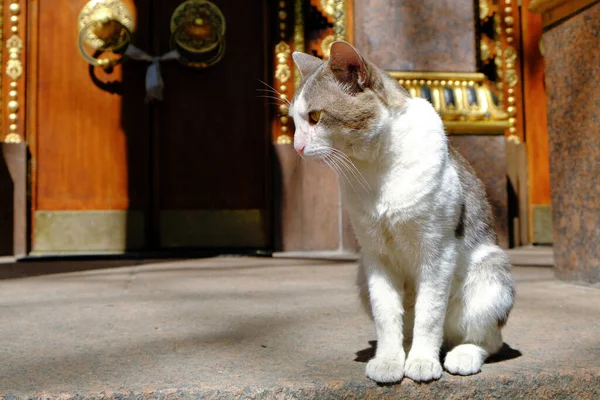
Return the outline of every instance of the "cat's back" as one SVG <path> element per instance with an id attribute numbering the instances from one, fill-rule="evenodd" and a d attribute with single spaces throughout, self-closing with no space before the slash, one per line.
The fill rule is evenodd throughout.
<path id="1" fill-rule="evenodd" d="M 455 149 L 449 145 L 449 154 L 452 165 L 456 171 L 459 179 L 462 195 L 462 199 L 460 221 L 456 234 L 462 238 L 467 248 L 474 248 L 479 244 L 495 244 L 496 240 L 496 234 L 491 206 L 488 200 L 484 185 L 478 177 L 475 171 L 466 159 Z"/>

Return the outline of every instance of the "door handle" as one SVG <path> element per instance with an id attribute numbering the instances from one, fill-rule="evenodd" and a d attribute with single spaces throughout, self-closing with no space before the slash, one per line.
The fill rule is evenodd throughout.
<path id="1" fill-rule="evenodd" d="M 132 40 L 132 32 L 135 26 L 133 14 L 120 0 L 90 0 L 82 9 L 78 18 L 78 26 L 79 30 L 78 43 L 79 50 L 84 59 L 91 65 L 109 69 L 123 61 L 123 54 Z M 101 54 L 108 57 L 99 58 Z M 88 50 L 93 50 L 93 56 Z"/>
<path id="2" fill-rule="evenodd" d="M 172 50 L 177 50 L 180 62 L 187 66 L 195 68 L 207 68 L 216 64 L 225 56 L 225 42 L 226 23 L 224 15 L 215 4 L 207 0 L 187 0 L 178 6 L 172 15 L 170 27 L 171 33 L 170 45 Z"/>

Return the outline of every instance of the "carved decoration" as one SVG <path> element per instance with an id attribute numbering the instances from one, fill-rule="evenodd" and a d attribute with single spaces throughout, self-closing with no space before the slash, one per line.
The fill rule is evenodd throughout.
<path id="1" fill-rule="evenodd" d="M 11 143 L 18 143 L 22 141 L 22 136 L 19 132 L 19 111 L 21 107 L 19 103 L 18 82 L 23 73 L 23 66 L 21 58 L 21 54 L 23 49 L 23 42 L 19 34 L 19 27 L 21 7 L 18 0 L 13 0 L 9 6 L 10 20 L 11 21 L 10 28 L 12 35 L 6 42 L 9 58 L 6 65 L 6 74 L 10 79 L 10 89 L 8 93 L 8 102 L 5 107 L 8 112 L 9 124 L 9 132 L 5 133 L 4 141 Z"/>
<path id="2" fill-rule="evenodd" d="M 289 132 L 290 131 L 288 114 L 288 110 L 289 99 L 293 93 L 293 88 L 289 87 L 288 82 L 293 78 L 291 54 L 292 50 L 288 43 L 289 39 L 287 33 L 289 29 L 288 20 L 297 21 L 297 18 L 289 18 L 289 14 L 288 10 L 289 6 L 288 2 L 282 0 L 278 2 L 277 17 L 279 23 L 277 33 L 278 41 L 274 48 L 274 54 L 276 62 L 274 76 L 274 86 L 271 95 L 277 97 L 279 101 L 277 105 L 277 119 L 274 123 L 273 140 L 275 144 L 288 144 L 292 142 Z M 294 36 L 296 36 L 296 30 L 294 30 Z M 298 5 L 294 4 L 295 8 Z"/>
<path id="3" fill-rule="evenodd" d="M 506 133 L 508 138 L 514 142 L 517 137 L 513 138 L 509 137 L 517 133 L 518 119 L 516 105 L 516 92 L 519 81 L 517 49 L 515 47 L 515 19 L 513 5 L 513 0 L 478 0 L 479 18 L 479 70 L 484 73 L 488 80 L 487 84 L 497 97 L 499 106 L 507 111 L 509 125 Z"/>

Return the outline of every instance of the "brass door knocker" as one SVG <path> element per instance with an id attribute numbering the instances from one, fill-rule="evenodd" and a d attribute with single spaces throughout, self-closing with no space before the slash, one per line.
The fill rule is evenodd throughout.
<path id="1" fill-rule="evenodd" d="M 188 0 L 178 6 L 171 17 L 171 50 L 177 50 L 180 56 L 178 60 L 187 66 L 197 68 L 205 68 L 215 65 L 225 56 L 225 40 L 226 24 L 224 16 L 220 9 L 213 3 L 207 0 Z"/>
<path id="2" fill-rule="evenodd" d="M 125 51 L 132 40 L 132 32 L 135 25 L 133 16 L 129 9 L 119 0 L 90 0 L 83 8 L 79 15 L 78 22 L 79 33 L 78 40 L 79 51 L 85 60 L 91 65 L 109 69 L 122 61 Z M 90 54 L 90 48 L 94 55 Z"/>

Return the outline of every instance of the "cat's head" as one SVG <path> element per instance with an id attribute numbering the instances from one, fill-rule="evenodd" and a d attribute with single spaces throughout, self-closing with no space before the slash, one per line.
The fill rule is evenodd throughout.
<path id="1" fill-rule="evenodd" d="M 375 156 L 379 149 L 379 136 L 386 127 L 392 114 L 404 107 L 408 95 L 392 77 L 369 62 L 351 45 L 342 41 L 336 41 L 331 47 L 329 60 L 325 61 L 307 54 L 294 52 L 292 57 L 302 76 L 302 82 L 291 104 L 290 112 L 295 124 L 294 149 L 308 157 L 324 157 L 334 148 L 355 159 L 368 160 Z"/>

